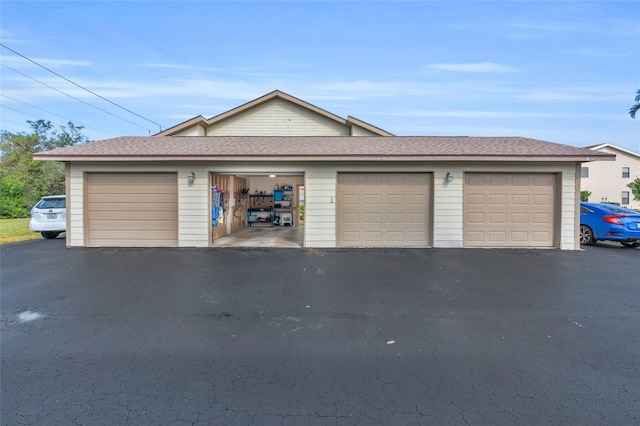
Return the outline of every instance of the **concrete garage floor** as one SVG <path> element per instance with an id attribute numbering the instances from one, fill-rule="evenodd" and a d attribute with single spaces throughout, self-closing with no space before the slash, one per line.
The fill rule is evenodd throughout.
<path id="1" fill-rule="evenodd" d="M 228 235 L 214 240 L 214 247 L 278 247 L 299 248 L 303 246 L 303 237 L 304 227 L 255 226 L 251 226 Z"/>
<path id="2" fill-rule="evenodd" d="M 607 244 L 588 247 L 584 251 L 453 249 L 310 249 L 284 250 L 264 248 L 182 249 L 66 249 L 64 239 L 32 241 L 1 246 L 0 297 L 1 387 L 1 425 L 435 425 L 640 425 L 640 251 Z"/>

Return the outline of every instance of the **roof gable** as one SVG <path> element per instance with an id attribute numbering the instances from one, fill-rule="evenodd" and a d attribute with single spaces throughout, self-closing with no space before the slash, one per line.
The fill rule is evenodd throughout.
<path id="1" fill-rule="evenodd" d="M 345 119 L 316 106 L 280 91 L 276 90 L 272 92 L 225 112 L 208 119 L 198 116 L 156 134 L 155 136 L 230 135 L 222 129 L 231 122 L 236 122 L 245 117 L 249 117 L 252 110 L 256 111 L 264 108 L 266 104 L 289 104 L 292 109 L 302 113 L 295 117 L 306 116 L 306 120 L 312 120 L 314 115 L 318 121 L 323 121 L 327 127 L 325 131 L 318 129 L 313 130 L 318 136 L 333 135 L 347 135 L 354 134 L 372 136 L 392 136 L 392 134 L 365 122 L 354 118 L 350 116 Z M 293 136 L 310 135 L 308 128 L 302 131 L 288 126 L 281 126 L 278 130 L 278 123 L 274 121 L 269 129 L 260 134 L 267 135 L 280 131 L 283 136 Z M 243 126 L 239 131 L 244 133 L 234 135 L 241 136 L 256 135 L 260 133 L 260 125 L 258 121 L 254 127 L 250 130 L 251 122 Z M 202 129 L 194 130 L 197 126 Z"/>
<path id="2" fill-rule="evenodd" d="M 584 147 L 595 151 L 606 152 L 607 149 L 617 151 L 624 154 L 640 159 L 640 154 L 635 152 L 630 151 L 616 145 L 608 143 L 604 143 L 604 144 L 588 146 Z"/>

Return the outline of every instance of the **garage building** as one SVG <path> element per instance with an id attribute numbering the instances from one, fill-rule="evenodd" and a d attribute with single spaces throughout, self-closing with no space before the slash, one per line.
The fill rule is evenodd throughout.
<path id="1" fill-rule="evenodd" d="M 578 249 L 580 169 L 582 162 L 615 159 L 611 154 L 521 137 L 465 137 L 397 136 L 350 116 L 344 119 L 278 90 L 213 118 L 196 117 L 151 137 L 121 137 L 35 154 L 38 160 L 65 161 L 67 173 L 67 247 L 131 246 L 210 247 L 221 237 L 259 223 L 304 227 L 304 247 L 528 247 Z M 298 220 L 304 195 L 304 223 Z M 267 204 L 254 209 L 256 200 Z"/>

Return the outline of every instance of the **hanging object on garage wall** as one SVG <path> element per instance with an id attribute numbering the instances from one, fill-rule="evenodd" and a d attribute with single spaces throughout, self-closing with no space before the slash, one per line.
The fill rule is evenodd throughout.
<path id="1" fill-rule="evenodd" d="M 224 191 L 215 185 L 211 188 L 212 192 L 212 226 L 216 227 L 220 224 L 224 223 L 226 213 L 225 206 L 224 195 Z"/>

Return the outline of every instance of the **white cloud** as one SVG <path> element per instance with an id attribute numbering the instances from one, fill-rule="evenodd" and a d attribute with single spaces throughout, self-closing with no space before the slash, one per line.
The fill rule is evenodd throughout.
<path id="1" fill-rule="evenodd" d="M 619 87 L 579 86 L 574 87 L 539 88 L 526 90 L 517 96 L 519 100 L 537 102 L 574 102 L 597 101 L 601 102 L 622 101 L 628 100 L 630 96 L 626 87 Z"/>
<path id="2" fill-rule="evenodd" d="M 432 64 L 428 66 L 428 68 L 438 70 L 458 72 L 477 73 L 504 72 L 513 72 L 518 71 L 516 68 L 500 64 L 489 62 L 482 62 L 478 63 L 450 63 Z"/>
<path id="3" fill-rule="evenodd" d="M 614 51 L 610 51 L 598 50 L 587 48 L 582 48 L 564 52 L 567 54 L 579 56 L 596 57 L 629 57 L 633 56 L 633 52 L 631 50 L 621 51 L 620 50 Z"/>

